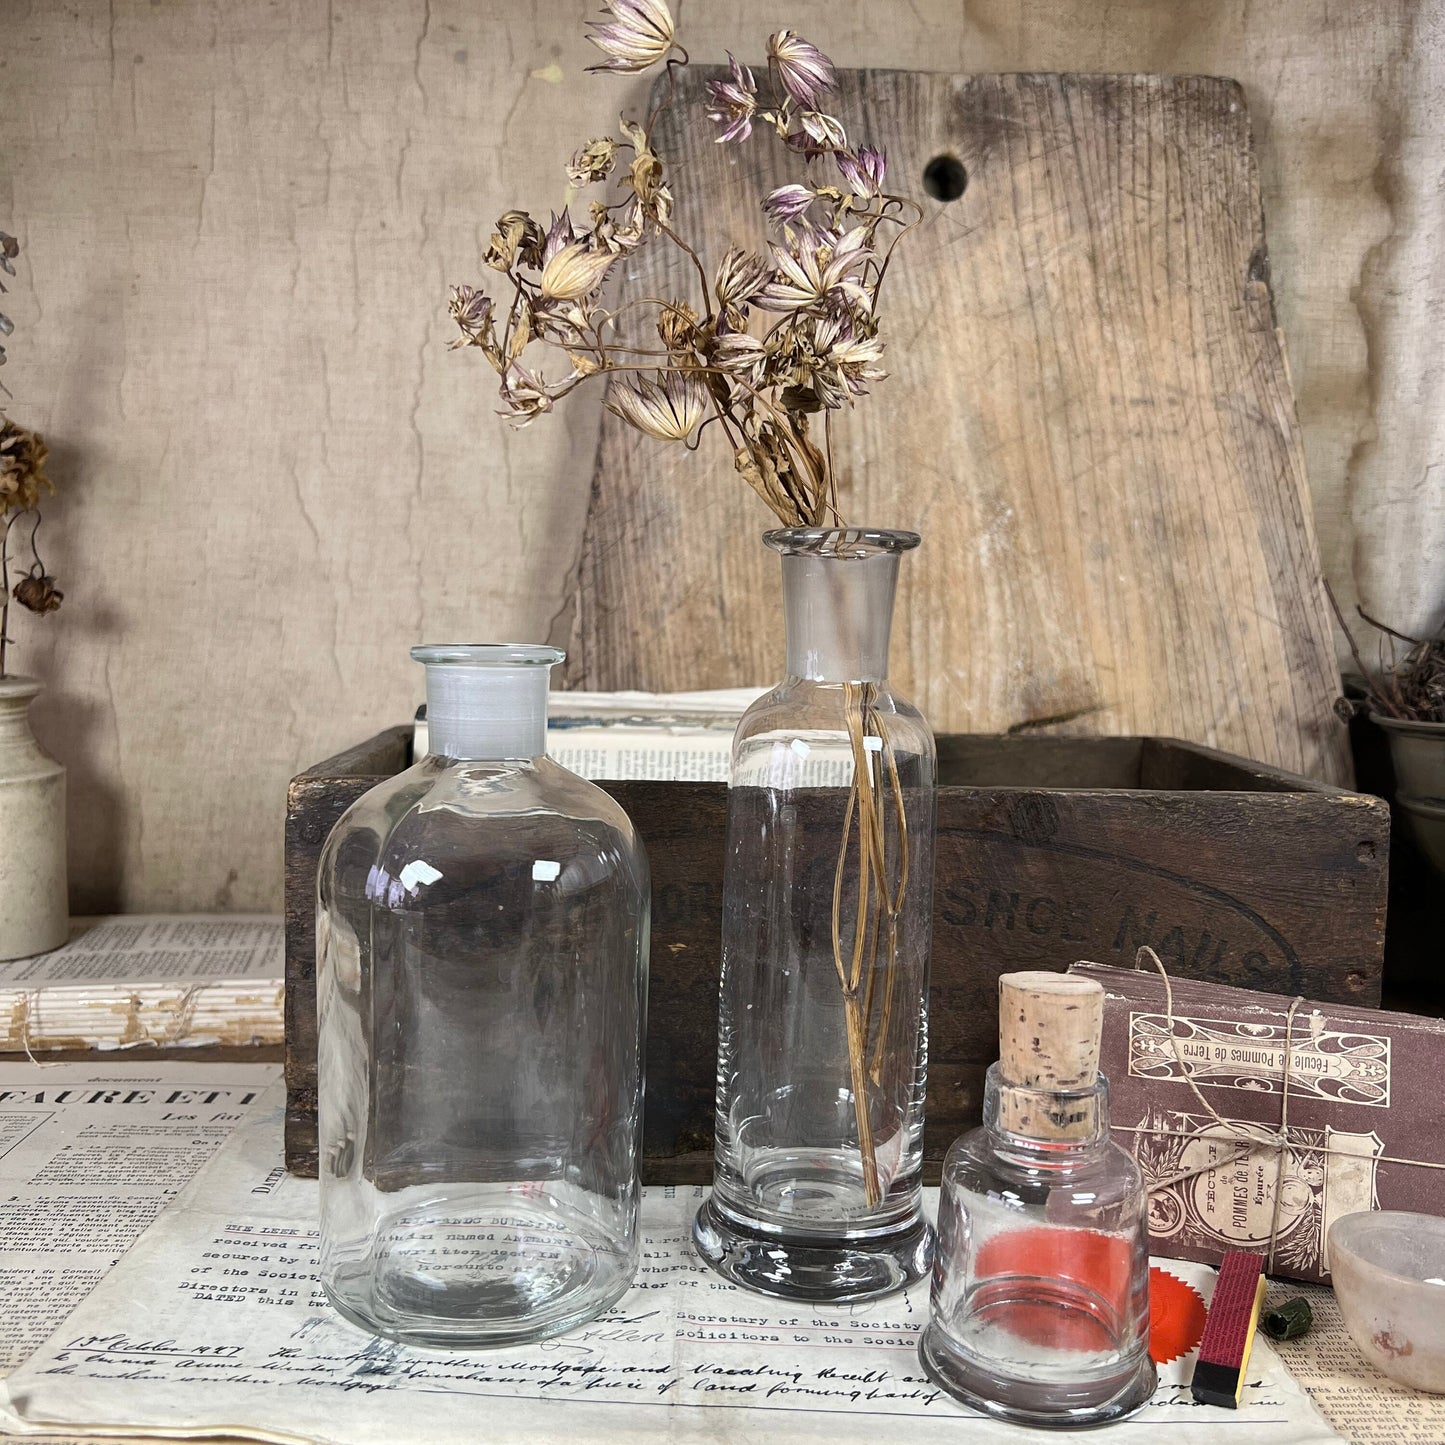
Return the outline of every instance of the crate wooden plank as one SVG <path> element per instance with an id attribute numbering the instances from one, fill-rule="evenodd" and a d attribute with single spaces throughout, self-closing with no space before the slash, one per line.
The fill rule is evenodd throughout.
<path id="1" fill-rule="evenodd" d="M 996 980 L 1001 971 L 1064 967 L 1079 958 L 1121 963 L 1147 941 L 1176 973 L 1332 1001 L 1377 1004 L 1381 977 L 1389 820 L 1387 804 L 1173 740 L 942 737 L 940 755 L 926 1159 L 932 1176 L 953 1137 L 978 1119 L 984 1071 L 996 1055 Z M 602 785 L 627 809 L 649 851 L 654 882 L 643 1175 L 651 1182 L 693 1182 L 710 1178 L 726 786 L 720 784 L 621 782 Z M 316 1168 L 314 891 L 316 864 L 326 833 L 349 801 L 405 763 L 407 729 L 396 729 L 294 781 L 287 824 L 288 1034 L 287 1166 L 308 1174 Z"/>
<path id="2" fill-rule="evenodd" d="M 919 200 L 929 214 L 890 269 L 881 310 L 889 376 L 875 397 L 836 417 L 833 439 L 849 521 L 919 529 L 925 544 L 902 567 L 893 654 L 895 679 L 941 732 L 1004 733 L 1016 727 L 1189 737 L 1336 783 L 1350 776 L 1346 736 L 1331 712 L 1339 685 L 1307 493 L 1301 439 L 1273 302 L 1249 115 L 1239 85 L 1220 77 L 1080 74 L 953 75 L 871 70 L 840 72 L 838 106 L 852 134 L 886 148 L 892 187 Z M 644 438 L 609 413 L 603 418 L 569 649 L 569 686 L 662 690 L 749 684 L 775 675 L 782 646 L 777 559 L 758 542 L 767 514 L 710 436 L 695 456 Z M 710 70 L 691 66 L 677 81 L 678 101 L 659 124 L 659 151 L 674 158 L 678 231 L 707 238 L 709 253 L 763 239 L 758 200 L 798 170 L 774 145 L 720 146 L 694 120 Z M 681 252 L 652 246 L 629 267 L 629 294 L 695 298 L 696 280 Z M 963 162 L 968 188 L 946 206 L 924 194 L 924 167 L 940 154 Z"/>
<path id="3" fill-rule="evenodd" d="M 314 1175 L 316 1152 L 316 974 L 315 921 L 316 881 L 321 851 L 333 826 L 346 809 L 373 786 L 410 765 L 412 727 L 398 725 L 322 763 L 293 779 L 288 790 L 285 841 L 284 923 L 286 962 L 285 1010 L 287 1107 L 286 1148 L 288 1168 Z"/>

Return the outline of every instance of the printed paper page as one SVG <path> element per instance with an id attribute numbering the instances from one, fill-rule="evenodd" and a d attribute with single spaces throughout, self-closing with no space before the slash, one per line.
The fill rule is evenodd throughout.
<path id="1" fill-rule="evenodd" d="M 1423 1394 L 1391 1381 L 1367 1363 L 1353 1344 L 1332 1291 L 1324 1286 L 1276 1282 L 1271 1286 L 1267 1308 L 1301 1295 L 1310 1302 L 1314 1322 L 1308 1335 L 1275 1346 L 1293 1375 L 1309 1390 L 1318 1408 L 1341 1434 L 1356 1445 L 1438 1445 L 1445 1440 L 1445 1396 Z"/>
<path id="2" fill-rule="evenodd" d="M 555 762 L 583 777 L 597 781 L 643 780 L 699 782 L 728 782 L 730 769 L 732 730 L 691 727 L 631 727 L 622 725 L 565 727 L 551 726 L 547 733 L 547 753 Z"/>
<path id="3" fill-rule="evenodd" d="M 0 962 L 0 991 L 13 987 L 30 990 L 55 985 L 113 985 L 217 979 L 281 979 L 284 975 L 284 945 L 281 918 L 272 915 L 178 916 L 109 916 L 85 922 L 68 942 L 52 952 L 30 958 Z"/>
<path id="4" fill-rule="evenodd" d="M 703 782 L 728 782 L 735 719 L 712 724 L 569 721 L 554 719 L 547 730 L 547 756 L 582 777 L 597 781 L 645 780 Z M 413 754 L 418 760 L 426 756 L 428 745 L 427 723 L 422 718 L 414 725 Z"/>
<path id="5" fill-rule="evenodd" d="M 877 1442 L 881 1437 L 956 1444 L 962 1422 L 971 1441 L 1016 1442 L 1026 1436 L 959 1407 L 924 1378 L 914 1352 L 927 1307 L 927 1284 L 882 1303 L 841 1310 L 785 1304 L 741 1292 L 696 1263 L 686 1237 L 701 1189 L 651 1189 L 644 1195 L 642 1264 L 636 1285 L 615 1308 L 591 1325 L 541 1345 L 472 1353 L 414 1350 L 378 1340 L 345 1324 L 315 1288 L 317 1185 L 279 1173 L 281 1112 L 278 1108 L 240 1131 L 133 1253 L 10 1381 L 0 1423 L 17 1430 L 73 1425 L 189 1431 L 222 1426 L 260 1438 L 384 1445 L 416 1437 L 419 1420 L 433 1445 L 476 1441 L 481 1418 L 490 1439 L 566 1438 L 571 1442 L 638 1440 Z M 1235 1414 L 1195 1406 L 1174 1366 L 1151 1404 L 1122 1433 L 1142 1441 L 1151 1427 L 1167 1423 L 1177 1445 L 1236 1438 L 1251 1445 L 1309 1445 L 1336 1438 L 1266 1345 L 1255 1348 L 1247 1406 Z M 1207 1293 L 1213 1272 L 1195 1264 L 1176 1268 Z"/>
<path id="6" fill-rule="evenodd" d="M 632 690 L 598 691 L 556 689 L 549 693 L 548 712 L 551 719 L 635 719 L 653 721 L 668 719 L 705 719 L 712 722 L 736 721 L 758 697 L 770 690 L 768 685 L 684 692 L 658 693 Z"/>
<path id="7" fill-rule="evenodd" d="M 25 1062 L 0 1064 L 0 1376 L 22 1363 L 100 1280 L 192 1176 L 209 1161 L 247 1110 L 280 1075 L 280 1065 L 194 1064 L 165 1062 L 140 1064 L 87 1063 L 38 1066 Z M 74 1435 L 46 1435 L 44 1445 L 70 1445 Z"/>
<path id="8" fill-rule="evenodd" d="M 171 1063 L 122 1064 L 106 1061 L 39 1066 L 25 1062 L 0 1064 L 0 1301 L 0 1373 L 20 1364 L 112 1268 L 223 1143 L 281 1071 L 279 1065 Z"/>

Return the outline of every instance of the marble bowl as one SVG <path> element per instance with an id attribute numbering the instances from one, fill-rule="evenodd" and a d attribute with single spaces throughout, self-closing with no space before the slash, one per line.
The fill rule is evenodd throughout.
<path id="1" fill-rule="evenodd" d="M 1407 1212 L 1381 1211 L 1348 1214 L 1333 1222 L 1327 1241 L 1332 1282 L 1342 1316 L 1354 1341 L 1368 1363 L 1397 1382 L 1419 1390 L 1445 1394 L 1445 1218 Z"/>

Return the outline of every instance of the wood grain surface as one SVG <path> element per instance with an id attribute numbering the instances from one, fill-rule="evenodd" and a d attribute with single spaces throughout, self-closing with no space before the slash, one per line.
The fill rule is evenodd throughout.
<path id="1" fill-rule="evenodd" d="M 924 1151 L 932 1181 L 951 1141 L 979 1118 L 985 1071 L 998 1054 L 998 976 L 1019 969 L 1062 970 L 1077 959 L 1129 964 L 1139 944 L 1154 946 L 1172 973 L 1327 1001 L 1376 1004 L 1380 997 L 1389 824 L 1388 805 L 1169 739 L 945 738 L 941 739 L 930 997 L 929 1098 Z M 643 1176 L 649 1183 L 705 1182 L 711 1175 L 722 888 L 727 790 L 723 784 L 619 782 L 602 784 L 626 808 L 648 850 L 653 878 Z M 348 803 L 406 763 L 409 729 L 397 727 L 293 780 L 287 826 L 287 1164 L 300 1173 L 316 1169 L 315 877 L 325 835 Z"/>
<path id="2" fill-rule="evenodd" d="M 846 417 L 835 436 L 849 521 L 919 529 L 925 545 L 904 563 L 895 625 L 894 674 L 942 733 L 1026 730 L 1177 735 L 1333 782 L 1348 777 L 1346 738 L 1330 709 L 1338 690 L 1293 398 L 1276 325 L 1250 125 L 1241 89 L 1229 79 L 1172 76 L 942 75 L 856 70 L 843 75 L 838 110 L 887 151 L 894 185 L 914 193 L 930 158 L 954 155 L 969 178 L 963 197 L 931 213 L 889 275 L 881 309 L 890 379 Z M 608 414 L 603 423 L 578 586 L 569 684 L 590 687 L 691 688 L 772 681 L 782 650 L 777 562 L 757 541 L 769 517 L 708 440 L 690 466 Z M 776 147 L 724 148 L 684 121 L 710 71 L 687 72 L 660 148 L 682 158 L 676 179 L 680 232 L 708 237 L 708 252 L 761 239 L 757 199 L 785 178 Z M 637 294 L 691 295 L 684 266 L 656 247 L 642 254 L 627 284 Z"/>

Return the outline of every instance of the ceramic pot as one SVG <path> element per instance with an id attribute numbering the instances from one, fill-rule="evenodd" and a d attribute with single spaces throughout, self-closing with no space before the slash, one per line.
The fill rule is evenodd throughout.
<path id="1" fill-rule="evenodd" d="M 65 822 L 66 812 L 66 770 L 41 749 L 31 729 L 27 710 L 43 686 L 36 678 L 11 676 L 0 679 L 0 961 L 52 951 L 68 939 L 68 920 Z"/>
<path id="2" fill-rule="evenodd" d="M 1395 800 L 1405 811 L 1418 846 L 1436 871 L 1445 876 L 1445 723 L 1402 720 L 1371 712 L 1371 720 L 1387 733 L 1396 782 Z"/>

